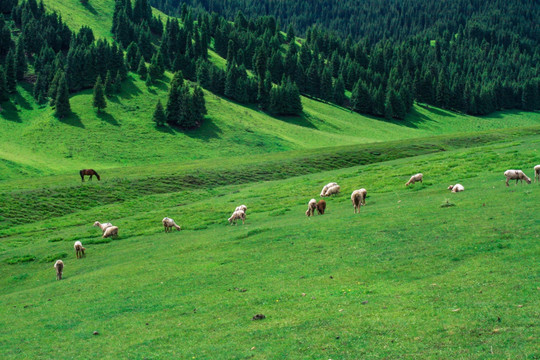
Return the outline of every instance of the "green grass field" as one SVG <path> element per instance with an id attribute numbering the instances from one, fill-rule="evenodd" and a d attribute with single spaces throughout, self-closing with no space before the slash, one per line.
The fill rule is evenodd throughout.
<path id="1" fill-rule="evenodd" d="M 540 164 L 540 112 L 505 111 L 479 118 L 416 105 L 404 121 L 387 121 L 354 113 L 339 107 L 303 98 L 304 114 L 300 117 L 276 117 L 204 92 L 209 114 L 200 130 L 186 132 L 154 126 L 150 119 L 158 98 L 165 104 L 170 74 L 150 89 L 133 73 L 123 84 L 122 94 L 109 99 L 105 112 L 98 115 L 91 107 L 91 89 L 71 96 L 72 117 L 58 121 L 49 107 L 39 107 L 33 100 L 30 87 L 24 84 L 0 114 L 0 356 L 6 359 L 538 359 L 540 304 L 540 218 L 537 214 L 540 183 L 505 186 L 504 170 L 519 167 L 532 177 L 534 165 Z M 114 0 L 92 0 L 86 8 L 77 0 L 45 0 L 45 5 L 60 12 L 72 29 L 89 24 L 100 38 L 109 38 Z M 327 214 L 305 217 L 308 200 L 318 198 L 322 187 L 333 180 L 341 184 L 341 194 L 327 199 Z M 92 226 L 94 221 L 113 222 L 121 230 L 118 239 L 102 239 L 100 229 Z M 367 205 L 354 215 L 350 197 L 351 191 L 364 187 L 368 190 Z M 240 203 L 248 206 L 246 225 L 230 226 L 226 220 Z M 96 168 L 103 180 L 82 183 L 77 172 L 82 168 Z M 181 232 L 164 233 L 161 219 L 168 215 L 183 227 Z M 56 281 L 53 264 L 58 258 L 65 262 L 64 280 Z M 79 239 L 87 249 L 85 258 L 76 260 L 72 244 Z M 424 182 L 405 187 L 405 182 L 416 172 L 424 173 Z M 453 194 L 446 187 L 459 182 L 466 192 Z M 223 66 L 224 60 L 211 51 L 210 60 Z M 265 320 L 252 321 L 255 314 L 265 314 Z"/>
<path id="2" fill-rule="evenodd" d="M 267 182 L 198 187 L 136 197 L 58 217 L 16 226 L 4 232 L 0 258 L 0 313 L 5 325 L 0 332 L 2 352 L 6 358 L 68 357 L 113 358 L 411 358 L 534 358 L 540 355 L 537 350 L 539 305 L 538 289 L 539 219 L 532 215 L 540 193 L 539 184 L 505 187 L 502 172 L 508 167 L 530 168 L 531 159 L 538 161 L 539 134 L 467 149 L 453 150 Z M 344 191 L 328 201 L 327 214 L 308 219 L 304 214 L 307 201 L 328 181 L 337 181 Z M 102 243 L 99 230 L 91 226 L 94 220 L 109 220 L 121 228 L 119 239 Z M 367 206 L 354 216 L 348 194 L 360 186 L 368 189 Z M 226 218 L 240 202 L 249 206 L 246 225 L 228 226 Z M 171 215 L 185 230 L 165 235 L 159 220 Z M 61 257 L 66 264 L 64 281 L 56 282 L 52 263 Z M 426 182 L 406 188 L 403 183 L 418 169 L 424 173 Z M 87 258 L 76 260 L 71 247 L 76 239 L 87 246 Z M 445 187 L 457 181 L 465 185 L 465 193 L 451 194 Z M 251 317 L 261 312 L 267 319 L 253 322 Z M 73 187 L 101 187 L 96 183 Z M 448 200 L 456 206 L 441 207 Z"/>

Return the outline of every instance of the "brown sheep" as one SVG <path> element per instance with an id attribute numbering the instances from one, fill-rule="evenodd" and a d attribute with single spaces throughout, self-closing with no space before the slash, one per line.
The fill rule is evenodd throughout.
<path id="1" fill-rule="evenodd" d="M 317 210 L 317 211 L 320 215 L 324 215 L 326 207 L 326 201 L 321 199 L 321 200 L 318 201 L 316 206 Z"/>
<path id="2" fill-rule="evenodd" d="M 55 264 L 54 263 L 54 267 L 56 270 L 56 274 L 57 280 L 61 280 L 63 272 L 64 264 L 62 260 L 57 260 Z"/>

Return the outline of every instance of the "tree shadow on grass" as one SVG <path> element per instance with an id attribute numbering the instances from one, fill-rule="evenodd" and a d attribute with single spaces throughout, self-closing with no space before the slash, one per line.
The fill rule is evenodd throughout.
<path id="1" fill-rule="evenodd" d="M 444 117 L 455 117 L 455 115 L 451 112 L 450 111 L 437 108 L 422 104 L 417 104 L 417 105 L 430 112 L 436 115 Z"/>
<path id="2" fill-rule="evenodd" d="M 10 121 L 17 122 L 21 122 L 21 117 L 20 119 L 19 111 L 14 104 L 10 101 L 8 101 L 0 103 L 0 107 L 2 110 L 0 113 L 0 117 Z"/>
<path id="3" fill-rule="evenodd" d="M 27 110 L 32 110 L 33 108 L 29 102 L 22 96 L 21 96 L 19 92 L 18 91 L 15 95 L 14 99 L 14 103 Z"/>
<path id="4" fill-rule="evenodd" d="M 112 115 L 106 112 L 101 111 L 96 114 L 97 118 L 110 124 L 116 126 L 120 126 L 120 125 Z"/>
<path id="5" fill-rule="evenodd" d="M 118 102 L 118 99 L 130 99 L 139 95 L 142 94 L 142 90 L 138 87 L 136 86 L 131 77 L 130 75 L 126 80 L 122 82 L 122 89 L 121 93 L 118 94 L 117 99 L 115 102 Z"/>
<path id="6" fill-rule="evenodd" d="M 57 119 L 61 122 L 65 124 L 77 127 L 82 128 L 84 129 L 85 127 L 81 120 L 81 119 L 78 114 L 74 113 L 72 113 L 68 116 L 63 118 Z"/>
<path id="7" fill-rule="evenodd" d="M 98 13 L 95 9 L 90 2 L 85 2 L 87 3 L 82 3 L 82 4 L 88 11 L 94 15 L 98 15 Z"/>
<path id="8" fill-rule="evenodd" d="M 203 124 L 199 129 L 182 131 L 185 135 L 191 138 L 195 139 L 199 139 L 205 141 L 212 139 L 220 138 L 222 131 L 219 127 L 217 127 L 211 119 L 205 117 Z M 176 130 L 179 131 L 181 130 Z"/>

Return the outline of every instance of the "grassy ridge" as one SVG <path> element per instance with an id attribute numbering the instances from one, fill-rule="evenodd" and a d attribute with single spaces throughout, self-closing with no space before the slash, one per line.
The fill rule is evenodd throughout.
<path id="1" fill-rule="evenodd" d="M 533 127 L 462 135 L 444 136 L 420 139 L 304 151 L 245 159 L 224 159 L 211 166 L 211 162 L 195 163 L 188 166 L 171 165 L 162 170 L 155 167 L 149 167 L 150 173 L 140 172 L 133 168 L 105 171 L 102 176 L 111 180 L 82 186 L 77 175 L 56 178 L 56 187 L 45 187 L 29 190 L 14 191 L 13 181 L 0 186 L 0 202 L 11 205 L 5 206 L 1 221 L 1 229 L 17 224 L 36 221 L 108 204 L 125 201 L 146 195 L 175 192 L 179 189 L 187 190 L 288 178 L 299 175 L 349 167 L 360 164 L 367 164 L 479 145 L 498 141 L 516 139 L 528 134 L 540 134 L 540 127 Z M 123 173 L 138 174 L 129 178 L 121 178 Z M 43 186 L 39 181 L 34 184 Z"/>
<path id="2" fill-rule="evenodd" d="M 83 353 L 92 358 L 193 358 L 205 359 L 246 358 L 410 358 L 533 358 L 539 355 L 536 345 L 538 309 L 538 220 L 530 216 L 540 194 L 538 184 L 505 187 L 501 169 L 519 167 L 530 173 L 531 162 L 538 161 L 539 136 L 535 135 L 505 143 L 495 143 L 476 148 L 453 150 L 268 182 L 210 188 L 151 195 L 32 224 L 14 227 L 13 234 L 2 238 L 0 257 L 0 315 L 10 326 L 0 328 L 0 346 L 6 359 L 20 356 L 73 357 Z M 328 214 L 307 219 L 304 214 L 308 198 L 317 197 L 321 186 L 330 180 L 340 183 L 344 193 L 328 200 Z M 121 239 L 103 244 L 90 244 L 99 238 L 99 230 L 90 226 L 95 217 L 111 220 L 121 228 Z M 240 202 L 249 205 L 246 226 L 230 227 L 225 223 L 231 209 Z M 349 192 L 358 187 L 368 188 L 367 206 L 357 215 L 352 214 Z M 66 253 L 65 281 L 56 282 L 49 258 Z M 186 230 L 165 235 L 159 222 L 163 216 L 173 216 Z M 88 244 L 88 258 L 75 260 L 71 245 L 77 238 Z M 407 188 L 402 184 L 411 173 L 421 170 L 426 182 Z M 445 187 L 457 181 L 465 185 L 465 193 L 451 194 Z M 255 313 L 263 313 L 268 318 L 259 322 L 250 320 Z M 441 205 L 448 199 L 456 206 L 442 209 Z"/>

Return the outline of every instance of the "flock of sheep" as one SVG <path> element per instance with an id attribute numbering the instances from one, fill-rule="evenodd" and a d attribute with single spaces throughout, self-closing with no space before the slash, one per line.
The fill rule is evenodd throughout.
<path id="1" fill-rule="evenodd" d="M 367 190 L 363 188 L 352 191 L 351 198 L 355 214 L 360 212 L 360 207 L 366 205 Z M 509 180 L 516 180 L 516 184 L 520 181 L 525 180 L 527 184 L 531 184 L 531 179 L 521 170 L 508 170 L 504 172 L 506 179 L 506 186 L 509 186 Z M 317 202 L 314 198 L 308 202 L 308 208 L 305 214 L 309 217 L 314 215 L 316 209 L 319 215 L 323 215 L 326 209 L 326 201 L 322 199 Z M 238 220 L 242 220 L 242 225 L 245 222 L 247 209 L 247 205 L 241 205 L 236 208 L 231 216 L 228 220 L 231 225 L 236 224 Z M 103 233 L 103 238 L 118 236 L 118 227 L 114 226 L 110 223 L 101 223 L 96 221 L 93 226 L 100 227 Z M 321 197 L 327 197 L 333 195 L 337 195 L 341 189 L 337 183 L 331 182 L 324 186 L 320 194 Z M 162 223 L 166 232 L 170 232 L 174 228 L 179 231 L 182 230 L 180 226 L 176 224 L 174 220 L 168 217 L 164 217 Z M 85 254 L 85 249 L 80 241 L 76 241 L 74 247 L 77 259 L 82 258 Z M 61 280 L 64 267 L 63 260 L 57 260 L 54 266 L 57 276 L 57 280 Z M 423 174 L 420 173 L 412 175 L 405 185 L 408 186 L 417 182 L 423 182 Z M 460 192 L 465 190 L 464 186 L 460 184 L 455 184 L 448 187 L 453 193 Z M 535 181 L 540 181 L 540 164 L 534 167 Z"/>

